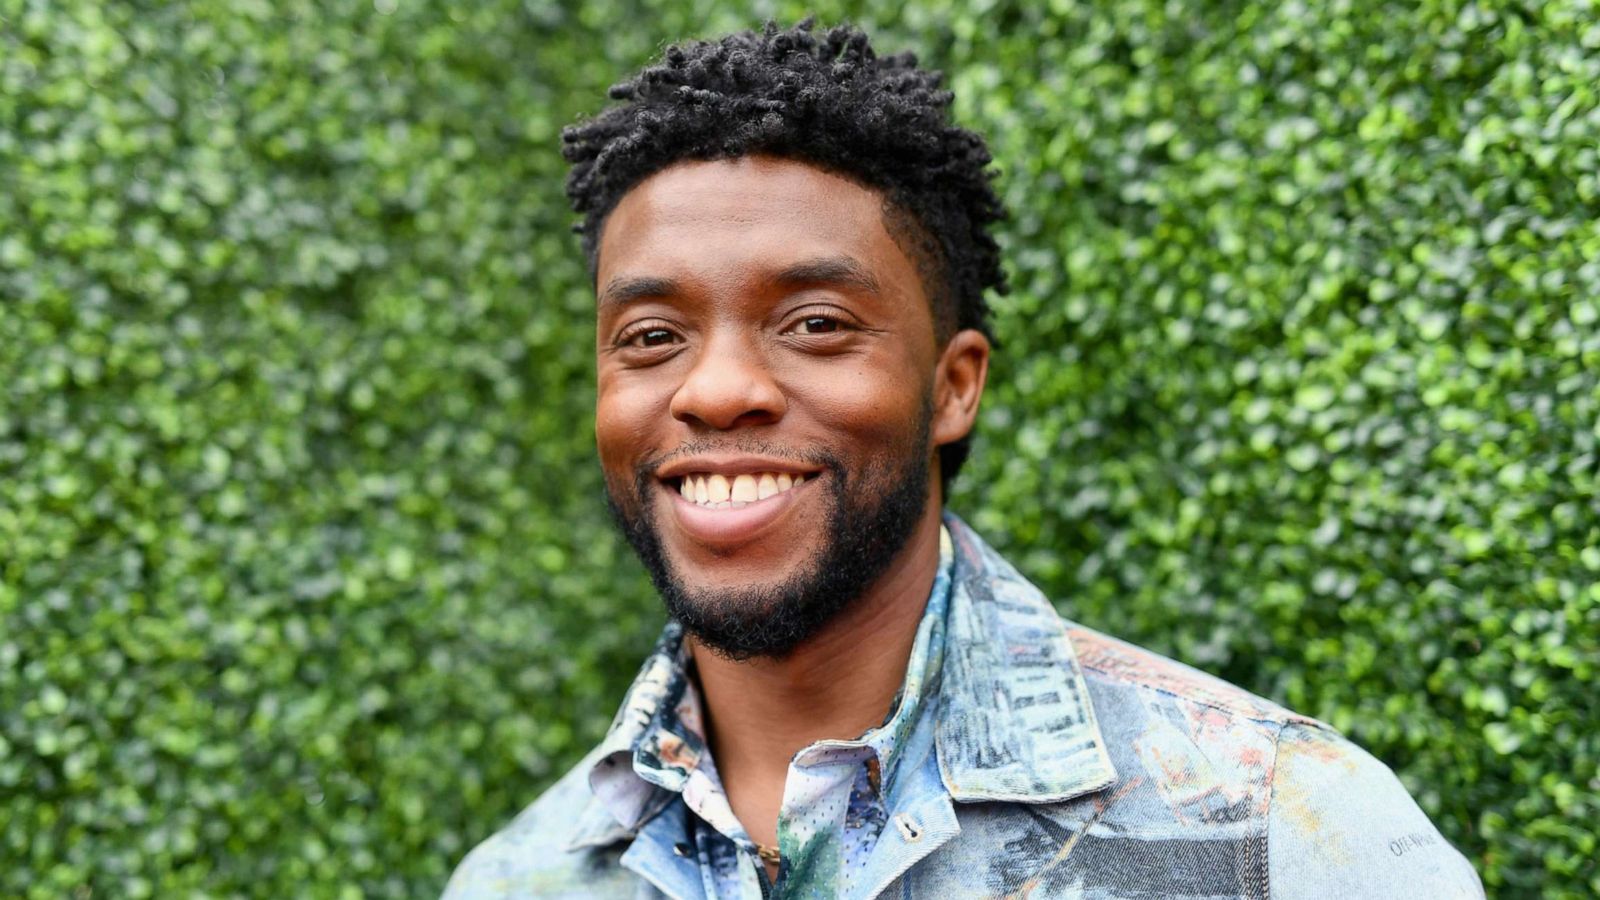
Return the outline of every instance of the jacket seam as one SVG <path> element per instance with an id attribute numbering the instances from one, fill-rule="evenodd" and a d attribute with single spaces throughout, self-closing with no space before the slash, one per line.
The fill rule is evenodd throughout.
<path id="1" fill-rule="evenodd" d="M 1246 720 L 1281 729 L 1291 724 L 1304 724 L 1332 728 L 1324 723 L 1286 709 L 1276 715 L 1257 715 L 1234 706 L 1174 691 L 1141 679 L 1080 662 L 1083 669 L 1113 681 L 1134 685 L 1141 689 L 1157 692 L 1181 701 L 1207 707 Z"/>
<path id="2" fill-rule="evenodd" d="M 1271 861 L 1272 843 L 1270 837 L 1279 761 L 1283 732 L 1291 723 L 1285 722 L 1280 724 L 1273 737 L 1272 750 L 1272 764 L 1269 770 L 1271 774 L 1267 784 L 1266 811 L 1263 822 L 1262 841 L 1263 848 L 1260 878 L 1262 900 L 1271 900 Z"/>

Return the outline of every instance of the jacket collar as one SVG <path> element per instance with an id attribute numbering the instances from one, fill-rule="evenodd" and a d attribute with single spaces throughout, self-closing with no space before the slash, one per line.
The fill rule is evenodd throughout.
<path id="1" fill-rule="evenodd" d="M 926 704 L 923 711 L 938 715 L 935 738 L 941 780 L 950 797 L 959 802 L 1000 801 L 1031 803 L 1058 803 L 1109 786 L 1116 778 L 1066 626 L 1045 597 L 955 515 L 946 511 L 945 523 L 954 545 L 954 565 L 948 605 L 938 703 Z M 666 667 L 682 636 L 670 624 L 656 652 L 647 660 L 601 745 L 579 766 L 585 772 L 604 765 L 630 765 L 636 745 L 665 699 Z M 638 796 L 628 798 L 626 822 L 611 812 L 619 805 L 593 796 L 581 814 L 567 849 L 603 846 L 634 837 L 640 828 L 678 796 L 669 789 L 640 783 Z"/>
<path id="2" fill-rule="evenodd" d="M 1043 595 L 953 514 L 946 513 L 946 522 L 955 545 L 954 577 L 948 614 L 939 717 L 936 739 L 941 776 L 952 798 L 961 802 L 993 800 L 1029 803 L 1061 802 L 1108 786 L 1117 780 L 1066 625 Z"/>

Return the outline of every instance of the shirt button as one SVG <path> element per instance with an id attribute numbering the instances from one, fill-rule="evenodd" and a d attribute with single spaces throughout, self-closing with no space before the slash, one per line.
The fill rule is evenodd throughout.
<path id="1" fill-rule="evenodd" d="M 676 856 L 683 858 L 690 856 L 692 848 L 687 842 L 679 842 L 674 845 L 673 850 Z"/>

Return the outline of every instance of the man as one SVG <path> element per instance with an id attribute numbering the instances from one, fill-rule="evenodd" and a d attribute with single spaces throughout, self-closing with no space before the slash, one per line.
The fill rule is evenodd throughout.
<path id="1" fill-rule="evenodd" d="M 1479 882 L 1385 767 L 1328 728 L 1186 667 L 1060 619 L 1045 598 L 942 505 L 964 456 L 987 373 L 984 290 L 1005 288 L 990 227 L 1001 215 L 982 140 L 948 122 L 949 94 L 909 56 L 877 58 L 861 32 L 839 27 L 820 37 L 805 25 L 668 48 L 664 60 L 611 91 L 623 103 L 565 134 L 572 197 L 597 283 L 597 444 L 613 513 L 661 592 L 672 619 L 600 746 L 512 823 L 475 850 L 452 877 L 447 897 L 968 897 L 1010 895 L 1106 897 L 1481 897 Z"/>

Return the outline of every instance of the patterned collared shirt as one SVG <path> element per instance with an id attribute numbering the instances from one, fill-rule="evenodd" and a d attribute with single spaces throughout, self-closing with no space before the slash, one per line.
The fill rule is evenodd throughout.
<path id="1" fill-rule="evenodd" d="M 885 798 L 896 790 L 900 747 L 909 738 L 925 694 L 936 687 L 942 663 L 944 622 L 954 553 L 948 531 L 941 528 L 940 564 L 916 634 L 903 683 L 886 721 L 854 740 L 822 740 L 803 749 L 790 762 L 778 822 L 780 868 L 777 883 L 786 897 L 829 896 L 851 892 L 889 818 Z M 696 858 L 704 875 L 706 897 L 762 898 L 772 889 L 754 843 L 732 811 L 706 743 L 701 701 L 678 624 L 669 624 L 634 685 L 604 745 L 613 749 L 601 755 L 589 778 L 593 793 L 619 818 L 633 816 L 660 789 L 680 795 L 693 833 L 674 845 L 674 853 Z"/>
<path id="2" fill-rule="evenodd" d="M 467 856 L 446 888 L 446 900 L 528 897 L 673 898 L 845 897 L 1302 898 L 1482 898 L 1473 867 L 1443 839 L 1387 768 L 1324 725 L 1177 663 L 1061 619 L 1041 594 L 955 517 L 948 515 L 940 571 L 918 633 L 902 694 L 887 723 L 854 741 L 819 742 L 796 756 L 789 770 L 779 827 L 783 865 L 777 885 L 768 885 L 748 837 L 730 811 L 702 736 L 697 695 L 683 665 L 679 636 L 670 628 L 644 667 L 603 743 L 533 805 Z"/>

